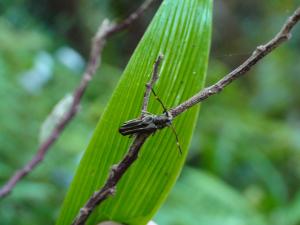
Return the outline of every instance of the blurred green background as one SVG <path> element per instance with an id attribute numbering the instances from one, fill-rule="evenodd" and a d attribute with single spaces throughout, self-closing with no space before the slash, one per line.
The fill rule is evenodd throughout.
<path id="1" fill-rule="evenodd" d="M 300 24 L 293 32 L 293 38 L 261 62 L 245 77 L 234 83 L 220 94 L 211 98 L 203 103 L 196 129 L 185 168 L 170 196 L 154 219 L 160 225 L 250 225 L 260 224 L 293 225 L 300 224 L 300 71 Z M 63 99 L 67 101 L 68 97 L 80 80 L 88 54 L 91 39 L 100 21 L 106 17 L 119 20 L 127 15 L 139 6 L 142 1 L 116 0 L 67 1 L 51 0 L 1 0 L 0 5 L 0 171 L 0 186 L 19 168 L 33 156 L 39 143 L 51 129 L 55 116 L 48 117 L 55 105 Z M 157 8 L 158 3 L 128 30 L 109 40 L 103 55 L 103 64 L 84 97 L 80 112 L 68 127 L 40 166 L 18 185 L 11 195 L 0 201 L 0 211 L 1 225 L 53 224 L 57 216 L 63 199 L 76 167 L 98 120 L 129 58 Z M 211 84 L 238 65 L 249 55 L 256 46 L 269 40 L 280 28 L 285 20 L 296 8 L 300 2 L 295 0 L 278 1 L 270 0 L 228 0 L 224 1 L 216 0 L 214 4 L 214 18 L 213 37 L 207 84 Z M 62 111 L 64 107 L 56 107 L 56 114 Z"/>

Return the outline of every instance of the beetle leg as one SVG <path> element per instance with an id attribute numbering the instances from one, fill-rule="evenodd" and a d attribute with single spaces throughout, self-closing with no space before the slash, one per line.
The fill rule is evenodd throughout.
<path id="1" fill-rule="evenodd" d="M 151 115 L 153 114 L 147 111 L 143 110 L 142 111 L 141 115 L 142 113 L 142 117 L 144 117 L 146 115 Z"/>

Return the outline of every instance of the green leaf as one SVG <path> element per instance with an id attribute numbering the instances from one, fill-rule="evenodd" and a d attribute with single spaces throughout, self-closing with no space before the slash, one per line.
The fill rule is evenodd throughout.
<path id="1" fill-rule="evenodd" d="M 57 224 L 62 225 L 70 224 L 80 209 L 95 190 L 99 189 L 107 179 L 110 168 L 115 164 L 119 162 L 126 152 L 132 140 L 119 134 L 118 129 L 123 122 L 139 116 L 146 82 L 150 79 L 154 62 L 160 53 L 164 53 L 164 59 L 161 66 L 159 79 L 154 88 L 167 107 L 175 106 L 194 94 L 203 87 L 206 73 L 211 34 L 212 0 L 165 0 L 153 20 L 133 55 L 100 121 L 97 126 L 93 136 L 80 164 L 63 205 Z M 87 224 L 95 224 L 100 221 L 111 220 L 133 225 L 143 225 L 149 221 L 166 198 L 177 178 L 184 163 L 196 120 L 199 107 L 195 107 L 174 120 L 174 125 L 178 133 L 183 151 L 183 155 L 179 155 L 174 135 L 169 128 L 158 132 L 146 142 L 141 151 L 138 159 L 121 180 L 117 187 L 117 192 L 115 196 L 107 200 L 99 207 L 93 213 Z M 157 114 L 162 113 L 162 108 L 152 95 L 149 106 L 149 111 Z"/>
<path id="2" fill-rule="evenodd" d="M 265 218 L 251 207 L 247 200 L 232 188 L 211 175 L 206 173 L 189 168 L 185 168 L 184 172 L 172 191 L 166 202 L 155 217 L 154 221 L 161 225 L 266 225 Z"/>
<path id="3" fill-rule="evenodd" d="M 270 219 L 270 224 L 279 225 L 283 225 L 281 224 L 288 225 L 299 225 L 300 223 L 300 192 L 298 191 L 291 202 L 287 205 L 282 206 L 274 211 L 271 216 Z"/>

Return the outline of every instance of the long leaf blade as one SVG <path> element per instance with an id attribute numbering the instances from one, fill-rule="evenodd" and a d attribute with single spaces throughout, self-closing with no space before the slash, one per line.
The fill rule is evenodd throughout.
<path id="1" fill-rule="evenodd" d="M 160 53 L 164 53 L 164 59 L 161 68 L 160 77 L 155 87 L 157 93 L 167 106 L 173 106 L 178 104 L 189 97 L 201 88 L 204 84 L 208 58 L 211 30 L 211 16 L 212 0 L 165 0 L 156 15 L 133 55 L 101 119 L 98 124 L 88 147 L 82 159 L 63 205 L 57 224 L 62 225 L 70 224 L 80 209 L 92 193 L 103 185 L 113 164 L 119 162 L 126 152 L 132 140 L 122 136 L 117 131 L 122 122 L 139 116 L 145 85 L 151 75 L 153 63 Z M 173 133 L 167 129 L 162 130 L 148 140 L 143 147 L 138 159 L 125 175 L 117 187 L 117 193 L 114 197 L 109 199 L 94 212 L 88 222 L 90 224 L 109 219 L 132 225 L 143 225 L 152 217 L 165 199 L 176 179 L 183 165 L 194 127 L 199 107 L 194 107 L 173 122 L 177 130 L 183 150 L 183 156 L 179 155 Z M 162 113 L 162 108 L 152 97 L 149 106 L 149 111 L 153 113 Z"/>

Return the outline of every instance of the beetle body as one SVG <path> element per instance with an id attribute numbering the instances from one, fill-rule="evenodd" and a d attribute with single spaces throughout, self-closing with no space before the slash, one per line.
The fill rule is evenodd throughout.
<path id="1" fill-rule="evenodd" d="M 146 115 L 141 118 L 130 120 L 126 122 L 119 128 L 119 132 L 124 136 L 130 135 L 134 135 L 144 133 L 153 133 L 157 130 L 163 129 L 164 127 L 169 126 L 170 126 L 172 121 L 172 117 L 169 113 L 165 113 L 160 115 L 156 115 L 148 113 Z"/>
<path id="2" fill-rule="evenodd" d="M 162 129 L 167 126 L 171 128 L 176 138 L 177 144 L 180 154 L 182 154 L 182 151 L 179 142 L 178 136 L 174 127 L 172 124 L 173 116 L 169 112 L 160 99 L 156 94 L 152 87 L 158 78 L 158 67 L 160 62 L 162 58 L 161 54 L 156 61 L 154 67 L 151 81 L 146 84 L 146 91 L 144 95 L 144 100 L 142 110 L 142 114 L 141 118 L 132 119 L 122 124 L 120 128 L 119 127 L 119 132 L 124 136 L 128 136 L 132 137 L 133 135 L 148 134 L 154 134 L 158 130 Z M 159 115 L 155 115 L 145 111 L 147 108 L 149 101 L 150 93 L 150 89 L 156 99 L 161 105 L 165 113 Z"/>

